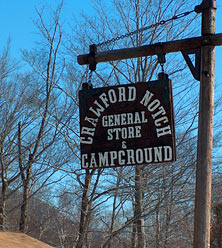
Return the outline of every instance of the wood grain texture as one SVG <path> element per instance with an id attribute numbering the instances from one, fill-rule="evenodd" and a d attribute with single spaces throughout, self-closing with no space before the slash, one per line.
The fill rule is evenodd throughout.
<path id="1" fill-rule="evenodd" d="M 210 35 L 191 38 L 186 39 L 167 42 L 153 44 L 151 45 L 146 45 L 135 48 L 127 48 L 114 50 L 103 52 L 99 52 L 95 55 L 95 59 L 96 63 L 106 62 L 111 61 L 126 59 L 140 57 L 157 55 L 160 51 L 164 53 L 169 53 L 176 52 L 188 49 L 192 49 L 199 48 L 204 45 L 208 45 L 217 46 L 222 45 L 222 34 L 217 34 L 215 35 Z M 90 54 L 86 54 L 82 55 L 79 55 L 77 58 L 78 63 L 81 65 L 89 64 L 90 58 Z"/>

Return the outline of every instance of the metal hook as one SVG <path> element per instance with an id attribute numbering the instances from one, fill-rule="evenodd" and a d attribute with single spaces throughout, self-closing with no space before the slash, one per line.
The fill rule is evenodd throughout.
<path id="1" fill-rule="evenodd" d="M 161 52 L 157 54 L 158 58 L 158 62 L 160 65 L 163 73 L 164 71 L 164 64 L 166 61 L 165 54 L 162 52 Z"/>

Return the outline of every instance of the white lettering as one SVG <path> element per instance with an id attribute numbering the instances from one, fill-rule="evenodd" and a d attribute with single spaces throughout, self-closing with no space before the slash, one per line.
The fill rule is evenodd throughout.
<path id="1" fill-rule="evenodd" d="M 134 127 L 128 127 L 128 138 L 134 138 Z"/>
<path id="2" fill-rule="evenodd" d="M 147 109 L 151 112 L 152 112 L 157 109 L 160 105 L 160 101 L 157 99 L 156 99 L 148 105 Z"/>
<path id="3" fill-rule="evenodd" d="M 116 103 L 117 101 L 117 97 L 114 89 L 110 89 L 108 92 L 109 100 L 111 103 Z"/>
<path id="4" fill-rule="evenodd" d="M 169 146 L 164 146 L 164 161 L 171 161 L 172 159 L 172 148 Z"/>
<path id="5" fill-rule="evenodd" d="M 128 125 L 133 124 L 134 124 L 133 119 L 133 113 L 127 113 L 127 123 Z"/>
<path id="6" fill-rule="evenodd" d="M 98 118 L 94 119 L 96 118 L 90 118 L 86 116 L 85 119 L 87 121 L 93 125 L 95 127 L 96 127 L 98 120 Z"/>
<path id="7" fill-rule="evenodd" d="M 166 123 L 168 122 L 168 118 L 165 116 L 160 118 L 159 118 L 154 121 L 155 126 L 159 127 L 160 126 L 162 125 L 160 124 L 161 122 Z"/>
<path id="8" fill-rule="evenodd" d="M 159 137 L 165 135 L 173 133 L 171 131 L 171 129 L 169 125 L 167 126 L 162 128 L 158 128 L 156 129 L 157 133 L 157 137 Z"/>
<path id="9" fill-rule="evenodd" d="M 134 87 L 128 87 L 129 91 L 128 101 L 134 101 L 136 98 L 136 88 Z"/>
<path id="10" fill-rule="evenodd" d="M 122 116 L 119 114 L 116 115 L 114 115 L 114 126 L 119 126 L 121 123 L 120 119 L 122 119 L 120 117 Z"/>
<path id="11" fill-rule="evenodd" d="M 145 116 L 145 111 L 140 111 L 142 112 L 126 113 L 119 114 L 113 115 L 104 115 L 102 118 L 102 126 L 105 127 L 121 126 L 145 123 L 149 122 L 148 121 L 148 120 Z M 99 119 L 95 119 L 95 121 L 97 120 Z"/>
<path id="12" fill-rule="evenodd" d="M 140 117 L 138 112 L 135 112 L 135 118 L 134 123 L 137 124 L 141 123 Z"/>
<path id="13" fill-rule="evenodd" d="M 162 160 L 162 147 L 154 147 L 154 162 L 161 162 Z"/>
<path id="14" fill-rule="evenodd" d="M 161 114 L 164 115 L 166 114 L 166 112 L 164 108 L 162 107 L 164 106 L 160 106 L 159 109 L 159 111 L 154 114 L 152 114 L 152 118 L 154 119 Z"/>
<path id="15" fill-rule="evenodd" d="M 118 88 L 119 92 L 119 102 L 126 101 L 125 87 L 120 87 Z"/>
<path id="16" fill-rule="evenodd" d="M 124 113 L 122 114 L 121 115 L 121 125 L 126 125 L 126 116 L 128 116 Z"/>
<path id="17" fill-rule="evenodd" d="M 97 167 L 96 159 L 95 154 L 96 153 L 91 153 L 90 166 L 88 167 L 92 168 Z"/>
<path id="18" fill-rule="evenodd" d="M 144 149 L 145 153 L 145 162 L 148 163 L 152 162 L 152 148 L 146 148 Z"/>
<path id="19" fill-rule="evenodd" d="M 102 101 L 106 108 L 108 108 L 109 107 L 108 100 L 108 99 L 105 93 L 102 93 L 99 97 Z"/>
<path id="20" fill-rule="evenodd" d="M 85 144 L 92 144 L 93 142 L 93 138 L 91 137 L 87 137 L 87 140 L 85 137 L 81 137 L 80 139 L 80 143 Z"/>
<path id="21" fill-rule="evenodd" d="M 102 119 L 102 125 L 103 127 L 107 127 L 108 125 L 107 116 L 103 116 Z"/>
<path id="22" fill-rule="evenodd" d="M 101 106 L 97 101 L 96 99 L 94 102 L 94 104 L 98 106 L 98 108 L 96 109 L 92 109 L 94 108 L 90 107 L 89 110 L 94 113 L 97 117 L 100 117 L 102 112 L 105 110 L 103 106 L 102 108 L 102 104 Z"/>
<path id="23" fill-rule="evenodd" d="M 95 128 L 82 127 L 81 134 L 86 134 L 87 135 L 94 136 Z"/>
<path id="24" fill-rule="evenodd" d="M 173 157 L 173 150 L 171 146 L 161 146 L 157 147 L 141 148 L 137 149 L 133 150 L 133 149 L 114 151 L 109 151 L 96 153 L 82 154 L 81 158 L 82 162 L 82 168 L 95 168 L 119 166 L 130 165 L 141 164 L 156 163 L 167 162 L 172 161 Z"/>
<path id="25" fill-rule="evenodd" d="M 119 165 L 124 165 L 125 163 L 125 159 L 123 159 L 123 156 L 125 156 L 125 151 L 121 150 L 118 152 L 118 161 Z"/>
<path id="26" fill-rule="evenodd" d="M 139 163 L 139 164 L 144 162 L 143 151 L 142 149 L 137 149 L 136 152 L 136 162 Z"/>
<path id="27" fill-rule="evenodd" d="M 146 107 L 150 101 L 152 97 L 154 94 L 150 92 L 147 90 L 143 98 L 140 102 L 142 104 Z"/>
<path id="28" fill-rule="evenodd" d="M 141 126 L 135 126 L 135 137 L 138 138 L 142 136 L 141 133 Z"/>
<path id="29" fill-rule="evenodd" d="M 88 168 L 88 163 L 84 162 L 86 161 L 84 160 L 88 158 L 88 155 L 86 154 L 82 154 L 82 168 Z"/>
<path id="30" fill-rule="evenodd" d="M 145 111 L 141 111 L 141 114 L 142 118 L 141 123 L 147 123 L 148 121 L 145 117 Z"/>
<path id="31" fill-rule="evenodd" d="M 109 165 L 108 160 L 108 152 L 104 152 L 104 154 L 102 153 L 98 153 L 99 157 L 99 167 L 106 166 L 107 167 Z"/>
<path id="32" fill-rule="evenodd" d="M 117 159 L 117 152 L 115 151 L 111 151 L 110 154 L 110 158 L 111 162 L 110 160 L 110 166 L 114 166 L 115 165 L 114 160 Z"/>
<path id="33" fill-rule="evenodd" d="M 108 129 L 107 132 L 108 135 L 107 140 L 113 140 L 112 130 L 113 131 L 112 129 Z"/>
<path id="34" fill-rule="evenodd" d="M 108 126 L 112 127 L 114 124 L 113 119 L 113 115 L 109 115 L 108 118 Z"/>
<path id="35" fill-rule="evenodd" d="M 136 163 L 135 162 L 134 150 L 127 150 L 127 158 L 128 162 L 127 163 L 128 165 L 132 165 Z"/>
<path id="36" fill-rule="evenodd" d="M 141 126 L 132 126 L 130 127 L 117 128 L 109 129 L 107 131 L 107 140 L 111 140 L 115 139 L 116 140 L 123 139 L 138 138 L 142 137 L 141 130 Z"/>
<path id="37" fill-rule="evenodd" d="M 126 139 L 127 137 L 127 128 L 122 128 L 121 130 L 122 134 L 121 132 L 122 139 Z"/>

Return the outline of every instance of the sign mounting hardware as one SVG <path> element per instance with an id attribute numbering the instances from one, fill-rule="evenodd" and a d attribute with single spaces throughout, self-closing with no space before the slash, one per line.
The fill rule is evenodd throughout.
<path id="1" fill-rule="evenodd" d="M 182 50 L 181 52 L 191 72 L 194 78 L 198 81 L 200 81 L 200 70 L 201 54 L 201 49 L 199 48 L 195 48 L 197 49 L 192 49 Z M 195 55 L 195 63 L 194 65 L 192 61 L 189 56 L 190 55 L 193 54 Z"/>

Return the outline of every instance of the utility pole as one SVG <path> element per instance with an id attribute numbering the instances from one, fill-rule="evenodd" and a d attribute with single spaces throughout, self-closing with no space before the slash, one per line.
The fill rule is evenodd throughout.
<path id="1" fill-rule="evenodd" d="M 210 248 L 210 233 L 211 211 L 211 189 L 212 167 L 212 158 L 213 136 L 213 123 L 214 101 L 214 92 L 215 70 L 215 47 L 212 45 L 206 45 L 202 44 L 201 49 L 201 64 L 200 87 L 199 110 L 198 136 L 197 153 L 196 183 L 195 215 L 194 218 L 194 239 L 193 248 Z M 203 0 L 202 4 L 196 7 L 202 12 L 202 36 L 205 37 L 215 34 L 216 14 L 216 0 Z"/>

